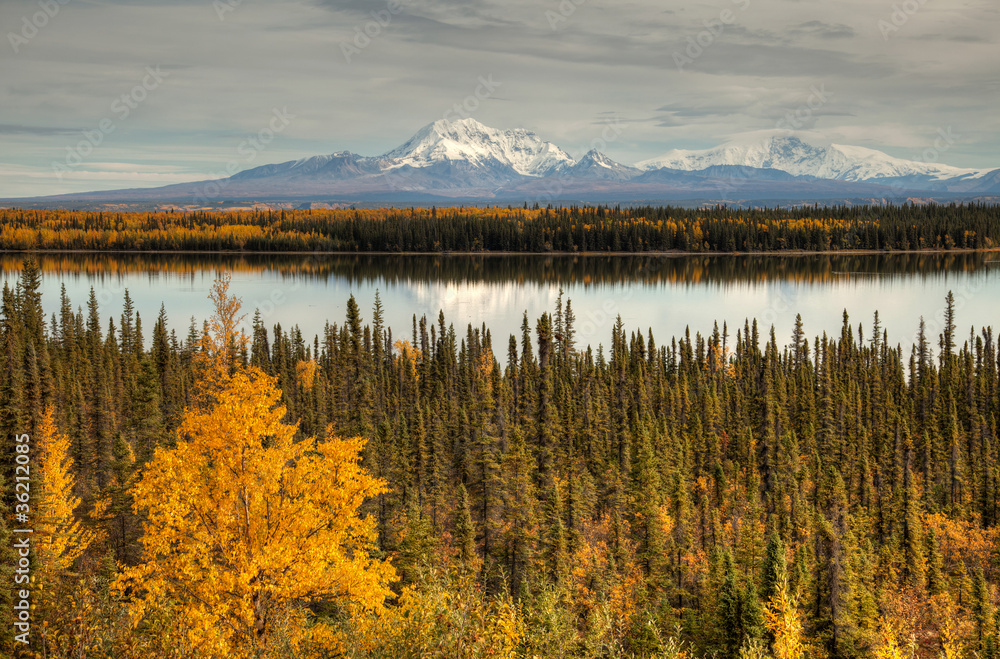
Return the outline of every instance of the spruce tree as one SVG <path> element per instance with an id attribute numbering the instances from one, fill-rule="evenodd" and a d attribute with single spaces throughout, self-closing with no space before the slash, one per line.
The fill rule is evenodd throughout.
<path id="1" fill-rule="evenodd" d="M 544 560 L 547 573 L 552 582 L 561 586 L 567 583 L 569 572 L 569 559 L 566 530 L 563 516 L 565 512 L 561 484 L 555 480 L 550 490 L 546 510 L 546 534 Z"/>
<path id="2" fill-rule="evenodd" d="M 768 539 L 762 573 L 762 582 L 760 598 L 765 603 L 770 602 L 777 591 L 779 584 L 787 578 L 787 562 L 785 554 L 785 546 L 776 530 L 772 529 Z"/>
<path id="3" fill-rule="evenodd" d="M 457 559 L 462 570 L 467 573 L 475 571 L 478 560 L 475 539 L 475 529 L 472 519 L 468 494 L 464 484 L 460 484 L 458 490 L 458 496 L 454 527 L 455 531 L 455 543 L 457 551 Z"/>

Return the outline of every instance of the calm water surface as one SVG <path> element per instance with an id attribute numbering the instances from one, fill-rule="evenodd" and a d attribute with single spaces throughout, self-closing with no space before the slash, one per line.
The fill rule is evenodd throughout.
<path id="1" fill-rule="evenodd" d="M 839 333 L 845 308 L 856 331 L 859 323 L 869 337 L 873 313 L 878 310 L 891 342 L 909 349 L 922 315 L 933 338 L 940 332 L 944 298 L 950 289 L 956 296 L 960 334 L 989 325 L 1000 330 L 1000 253 L 979 254 L 802 256 L 649 257 L 633 256 L 315 256 L 143 255 L 41 255 L 44 306 L 49 314 L 58 310 L 60 287 L 64 285 L 74 307 L 84 306 L 93 287 L 105 322 L 120 315 L 126 288 L 141 316 L 147 340 L 162 303 L 172 328 L 183 338 L 193 316 L 199 325 L 212 311 L 206 295 L 219 272 L 230 271 L 233 292 L 242 298 L 250 320 L 256 308 L 269 328 L 280 323 L 285 330 L 297 324 L 310 340 L 329 323 L 343 323 L 348 297 L 354 294 L 368 323 L 377 290 L 395 338 L 410 338 L 414 315 L 436 321 L 440 310 L 461 336 L 469 323 L 490 328 L 498 354 L 504 352 L 509 334 L 519 335 L 524 312 L 532 323 L 544 312 L 553 310 L 561 289 L 574 308 L 580 345 L 609 343 L 611 327 L 619 314 L 628 330 L 652 331 L 659 344 L 687 331 L 709 334 L 715 322 L 728 325 L 731 336 L 749 319 L 757 318 L 764 336 L 772 325 L 782 346 L 790 337 L 796 313 L 801 313 L 808 336 Z M 0 278 L 13 286 L 23 255 L 0 254 Z"/>

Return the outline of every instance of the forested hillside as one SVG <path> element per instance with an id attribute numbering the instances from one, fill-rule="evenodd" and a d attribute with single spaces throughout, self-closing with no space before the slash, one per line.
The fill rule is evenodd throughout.
<path id="1" fill-rule="evenodd" d="M 1000 499 L 998 350 L 991 328 L 963 329 L 952 299 L 928 302 L 927 316 L 947 306 L 944 335 L 920 335 L 912 354 L 887 344 L 880 320 L 847 317 L 838 336 L 810 336 L 806 317 L 790 337 L 777 337 L 751 319 L 741 328 L 692 328 L 690 336 L 664 337 L 617 323 L 602 347 L 577 345 L 571 300 L 524 324 L 520 336 L 493 337 L 487 327 L 452 328 L 446 318 L 417 318 L 404 337 L 386 329 L 380 306 L 363 311 L 350 299 L 347 317 L 308 338 L 293 326 L 255 327 L 245 344 L 232 330 L 240 312 L 221 281 L 213 291 L 217 315 L 196 325 L 176 322 L 168 310 L 140 321 L 129 302 L 119 311 L 64 297 L 55 316 L 42 313 L 37 265 L 26 260 L 17 288 L 3 290 L 0 389 L 6 526 L 0 526 L 0 552 L 9 551 L 14 509 L 14 439 L 23 432 L 48 449 L 31 486 L 51 508 L 39 521 L 37 614 L 47 656 L 307 656 L 772 657 L 997 657 Z M 235 492 L 234 505 L 264 496 L 267 520 L 222 516 L 237 529 L 275 529 L 264 558 L 231 552 L 203 513 L 246 475 L 247 450 L 259 466 L 261 495 Z M 301 567 L 322 565 L 314 532 L 338 548 L 336 581 L 316 581 Z M 233 565 L 278 565 L 286 554 L 296 557 L 268 591 L 257 588 L 266 571 L 248 572 Z M 292 494 L 303 526 L 270 520 Z M 211 618 L 201 592 L 217 598 L 232 617 Z M 995 224 L 991 209 L 966 209 Z M 205 550 L 184 554 L 195 538 Z M 321 511 L 342 510 L 324 522 Z"/>
<path id="2" fill-rule="evenodd" d="M 673 250 L 731 252 L 790 250 L 870 250 L 973 249 L 1000 247 L 1000 207 L 980 204 L 933 205 L 804 207 L 795 209 L 688 209 L 675 207 L 615 208 L 492 208 L 305 210 L 285 211 L 118 213 L 12 209 L 0 210 L 0 249 L 9 250 L 213 251 L 472 252 L 495 251 L 541 253 L 553 251 L 576 252 L 640 252 Z"/>

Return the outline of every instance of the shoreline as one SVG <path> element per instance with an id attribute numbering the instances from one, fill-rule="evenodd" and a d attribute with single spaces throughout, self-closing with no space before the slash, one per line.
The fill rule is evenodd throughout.
<path id="1" fill-rule="evenodd" d="M 846 255 L 921 255 L 994 253 L 1000 251 L 1000 247 L 984 248 L 934 248 L 911 250 L 887 250 L 865 249 L 833 250 L 787 250 L 727 252 L 723 251 L 685 251 L 679 250 L 628 252 L 582 251 L 550 251 L 546 252 L 494 251 L 397 252 L 391 251 L 238 251 L 216 250 L 0 250 L 0 255 L 29 254 L 55 255 L 62 254 L 97 254 L 118 256 L 137 255 L 168 255 L 287 256 L 401 256 L 476 257 L 509 257 L 513 256 L 536 257 L 634 257 L 681 258 L 695 256 L 721 257 L 726 256 L 787 256 L 792 257 Z"/>

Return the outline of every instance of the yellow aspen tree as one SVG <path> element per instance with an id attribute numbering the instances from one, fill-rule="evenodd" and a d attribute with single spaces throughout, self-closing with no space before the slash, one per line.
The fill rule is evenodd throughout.
<path id="1" fill-rule="evenodd" d="M 44 582 L 67 570 L 95 539 L 95 533 L 82 528 L 74 512 L 81 502 L 73 493 L 76 479 L 73 475 L 73 460 L 68 456 L 70 439 L 55 427 L 53 408 L 49 407 L 45 412 L 35 439 L 38 453 L 39 494 L 35 503 L 36 517 L 35 549 L 39 567 L 38 577 Z"/>
<path id="2" fill-rule="evenodd" d="M 309 361 L 301 360 L 296 363 L 296 373 L 298 381 L 306 392 L 311 392 L 313 387 L 318 366 L 318 362 L 314 359 Z"/>
<path id="3" fill-rule="evenodd" d="M 245 314 L 241 314 L 242 303 L 238 297 L 229 293 L 231 279 L 229 273 L 224 273 L 214 282 L 208 297 L 213 302 L 214 312 L 209 320 L 200 340 L 199 349 L 194 358 L 198 379 L 194 388 L 194 398 L 198 406 L 205 407 L 210 405 L 215 395 L 226 386 L 237 365 L 242 353 L 248 345 L 249 338 L 240 326 L 245 319 Z"/>
<path id="4" fill-rule="evenodd" d="M 964 645 L 958 632 L 954 621 L 949 619 L 945 621 L 941 634 L 941 650 L 939 654 L 939 659 L 961 659 L 964 655 Z"/>
<path id="5" fill-rule="evenodd" d="M 805 646 L 803 642 L 803 627 L 800 613 L 793 598 L 789 594 L 787 576 L 783 576 L 778 582 L 777 589 L 765 608 L 765 624 L 773 636 L 774 640 L 772 646 L 774 659 L 800 659 L 805 651 Z"/>
<path id="6" fill-rule="evenodd" d="M 32 576 L 36 614 L 45 623 L 38 626 L 42 653 L 56 656 L 56 649 L 64 639 L 53 624 L 60 618 L 66 605 L 67 594 L 73 591 L 65 577 L 73 576 L 70 571 L 74 563 L 98 537 L 95 533 L 82 527 L 74 512 L 81 502 L 73 493 L 75 482 L 73 461 L 68 455 L 71 440 L 55 426 L 53 409 L 49 406 L 43 415 L 35 436 L 36 462 L 37 473 L 34 500 L 34 526 L 33 543 L 36 559 L 34 572 Z"/>
<path id="7" fill-rule="evenodd" d="M 873 659 L 909 659 L 914 656 L 913 648 L 900 645 L 897 632 L 890 620 L 883 617 L 879 621 L 879 631 L 875 647 L 872 655 Z"/>
<path id="8" fill-rule="evenodd" d="M 351 610 L 372 611 L 380 609 L 395 575 L 392 566 L 369 556 L 376 537 L 374 520 L 357 514 L 363 500 L 386 491 L 385 483 L 369 475 L 358 463 L 364 440 L 358 437 L 295 440 L 297 426 L 283 422 L 286 413 L 274 380 L 256 368 L 236 371 L 209 409 L 187 410 L 179 428 L 176 448 L 159 447 L 133 491 L 136 512 L 148 518 L 142 542 L 146 563 L 124 570 L 117 585 L 132 596 L 130 606 L 133 625 L 167 602 L 184 621 L 188 645 L 200 657 L 263 656 L 281 647 L 298 648 L 306 637 L 305 605 L 320 601 L 339 601 Z"/>

